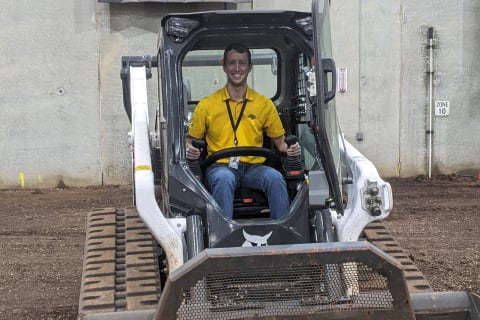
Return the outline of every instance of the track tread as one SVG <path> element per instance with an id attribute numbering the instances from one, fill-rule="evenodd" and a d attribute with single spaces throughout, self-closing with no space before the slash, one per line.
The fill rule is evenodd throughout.
<path id="1" fill-rule="evenodd" d="M 155 241 L 139 216 L 135 208 L 128 208 L 124 210 L 120 210 L 113 208 L 93 209 L 88 216 L 82 280 L 80 296 L 79 311 L 80 318 L 84 315 L 95 313 L 103 313 L 121 311 L 130 311 L 152 309 L 158 302 L 160 295 L 160 279 L 156 252 L 157 246 Z"/>
<path id="2" fill-rule="evenodd" d="M 432 287 L 426 279 L 423 274 L 395 240 L 382 221 L 375 221 L 367 226 L 364 230 L 364 233 L 368 241 L 400 262 L 403 268 L 408 288 L 410 294 L 415 293 L 420 293 L 433 292 Z"/>

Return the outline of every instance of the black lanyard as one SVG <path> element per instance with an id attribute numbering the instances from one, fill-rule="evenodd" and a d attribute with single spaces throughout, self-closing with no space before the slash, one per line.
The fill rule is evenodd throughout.
<path id="1" fill-rule="evenodd" d="M 229 102 L 230 101 L 226 100 L 226 105 L 228 112 L 230 120 L 231 125 L 233 130 L 234 136 L 234 145 L 237 146 L 238 142 L 236 134 L 236 131 L 242 118 L 244 111 L 246 106 L 247 100 L 245 97 L 243 103 L 238 119 L 237 117 L 237 120 L 235 124 L 234 121 L 232 113 Z"/>

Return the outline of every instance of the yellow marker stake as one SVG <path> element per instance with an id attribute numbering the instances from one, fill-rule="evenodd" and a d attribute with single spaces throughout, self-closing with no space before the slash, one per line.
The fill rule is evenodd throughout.
<path id="1" fill-rule="evenodd" d="M 24 174 L 23 172 L 19 172 L 19 174 L 18 174 L 20 182 L 21 188 L 24 188 L 25 187 L 25 183 Z"/>

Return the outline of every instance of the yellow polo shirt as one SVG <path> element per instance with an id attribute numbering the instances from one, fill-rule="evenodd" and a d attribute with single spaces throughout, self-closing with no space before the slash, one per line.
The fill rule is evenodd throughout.
<path id="1" fill-rule="evenodd" d="M 226 103 L 228 99 L 234 123 L 235 125 L 242 109 L 243 101 L 238 102 L 231 99 L 226 86 L 200 101 L 193 112 L 189 135 L 193 138 L 206 140 L 208 155 L 220 150 L 227 148 L 235 147 L 234 140 L 235 136 L 233 126 L 230 119 Z M 268 98 L 258 93 L 250 88 L 247 88 L 246 97 L 246 103 L 242 118 L 239 123 L 236 133 L 238 143 L 237 147 L 246 146 L 262 147 L 263 143 L 263 131 L 269 138 L 276 138 L 286 134 L 277 111 L 272 101 Z M 262 157 L 241 157 L 239 161 L 252 164 L 263 163 L 265 159 Z M 222 159 L 217 162 L 228 163 L 229 159 Z"/>

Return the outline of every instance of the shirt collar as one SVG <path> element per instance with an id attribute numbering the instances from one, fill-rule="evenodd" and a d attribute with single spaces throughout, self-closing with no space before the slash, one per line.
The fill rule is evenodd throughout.
<path id="1" fill-rule="evenodd" d="M 222 99 L 225 101 L 230 99 L 231 98 L 228 92 L 226 84 L 223 89 L 222 95 Z M 246 100 L 252 101 L 253 99 L 252 89 L 248 86 L 247 85 L 246 97 L 245 95 Z"/>

